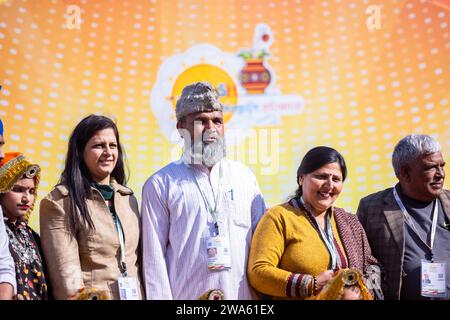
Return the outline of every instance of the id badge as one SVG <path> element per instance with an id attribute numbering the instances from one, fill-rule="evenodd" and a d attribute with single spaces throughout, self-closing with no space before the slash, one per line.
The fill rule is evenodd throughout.
<path id="1" fill-rule="evenodd" d="M 447 298 L 446 283 L 446 262 L 433 262 L 426 260 L 421 259 L 421 295 L 425 297 L 438 298 Z"/>
<path id="2" fill-rule="evenodd" d="M 137 280 L 136 277 L 119 277 L 118 280 L 119 292 L 120 296 L 120 300 L 139 300 L 137 284 Z"/>
<path id="3" fill-rule="evenodd" d="M 216 236 L 208 238 L 207 243 L 207 255 L 208 269 L 211 270 L 217 270 L 217 271 L 229 269 L 231 268 L 231 264 L 230 247 L 229 238 L 224 236 Z"/>

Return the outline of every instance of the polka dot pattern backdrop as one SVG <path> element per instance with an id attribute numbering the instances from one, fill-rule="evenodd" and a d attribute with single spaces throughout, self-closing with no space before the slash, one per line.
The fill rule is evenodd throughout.
<path id="1" fill-rule="evenodd" d="M 186 0 L 62 1 L 0 0 L 0 116 L 5 124 L 6 150 L 23 152 L 43 167 L 39 198 L 45 195 L 57 181 L 63 165 L 69 135 L 76 123 L 89 113 L 100 113 L 114 117 L 117 121 L 127 155 L 131 174 L 129 184 L 140 198 L 141 188 L 147 177 L 171 160 L 171 144 L 161 132 L 150 106 L 150 95 L 161 63 L 174 54 L 182 53 L 198 43 L 210 43 L 225 52 L 237 53 L 240 49 L 250 47 L 255 25 L 262 22 L 269 25 L 274 35 L 269 62 L 277 77 L 277 88 L 284 94 L 296 94 L 305 98 L 305 110 L 303 114 L 281 118 L 278 153 L 279 167 L 275 175 L 262 175 L 259 164 L 249 164 L 256 174 L 269 206 L 283 201 L 296 189 L 295 174 L 301 158 L 308 149 L 317 145 L 330 145 L 341 151 L 349 165 L 349 177 L 337 204 L 355 212 L 360 197 L 394 184 L 395 180 L 390 162 L 393 147 L 400 138 L 410 133 L 428 133 L 439 139 L 444 149 L 444 158 L 450 146 L 449 102 L 450 98 L 450 41 L 449 37 L 450 4 L 447 0 L 423 1 L 388 0 L 380 5 L 381 21 L 380 30 L 369 30 L 365 23 L 370 15 L 365 12 L 372 3 L 368 0 L 285 1 L 263 0 L 255 1 L 233 0 L 226 1 Z M 80 28 L 69 29 L 67 8 L 70 4 L 80 7 Z M 37 213 L 31 221 L 37 227 Z"/>

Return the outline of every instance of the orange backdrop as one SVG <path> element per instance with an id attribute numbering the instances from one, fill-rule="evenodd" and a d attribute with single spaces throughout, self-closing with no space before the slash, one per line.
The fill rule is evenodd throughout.
<path id="1" fill-rule="evenodd" d="M 408 133 L 428 133 L 439 139 L 446 155 L 450 144 L 449 100 L 450 96 L 450 42 L 449 37 L 450 1 L 387 0 L 376 3 L 369 0 L 286 1 L 266 0 L 251 1 L 237 0 L 220 1 L 194 0 L 111 1 L 97 0 L 0 0 L 0 111 L 0 115 L 5 125 L 6 150 L 23 152 L 43 167 L 39 198 L 45 195 L 56 183 L 62 168 L 70 132 L 80 119 L 90 113 L 100 113 L 114 117 L 117 121 L 127 155 L 130 169 L 130 185 L 140 198 L 141 188 L 147 177 L 173 159 L 173 145 L 162 132 L 151 106 L 151 96 L 162 63 L 174 55 L 182 54 L 197 44 L 209 44 L 236 56 L 241 49 L 251 47 L 255 25 L 266 23 L 274 34 L 267 62 L 276 78 L 277 89 L 284 95 L 296 95 L 304 99 L 304 111 L 300 114 L 281 117 L 279 124 L 259 125 L 258 130 L 279 129 L 276 150 L 271 149 L 270 161 L 278 161 L 276 170 L 266 175 L 261 169 L 264 158 L 254 162 L 242 158 L 254 170 L 269 205 L 281 202 L 295 190 L 295 173 L 301 157 L 312 146 L 329 144 L 343 153 L 349 165 L 349 177 L 337 204 L 355 212 L 360 197 L 396 183 L 390 161 L 394 144 Z M 366 10 L 372 3 L 380 9 L 380 29 L 368 30 Z M 73 20 L 68 5 L 76 5 L 80 10 L 80 20 Z M 243 143 L 236 149 L 244 151 L 249 148 Z M 37 213 L 31 221 L 37 228 Z"/>

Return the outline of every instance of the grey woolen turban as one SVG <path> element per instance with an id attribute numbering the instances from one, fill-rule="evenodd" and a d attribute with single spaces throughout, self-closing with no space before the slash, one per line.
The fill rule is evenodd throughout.
<path id="1" fill-rule="evenodd" d="M 223 107 L 219 101 L 219 98 L 217 93 L 213 86 L 208 82 L 197 82 L 192 84 L 185 87 L 182 92 L 181 96 L 176 104 L 176 117 L 178 122 L 185 116 L 193 113 L 200 112 L 223 111 Z"/>

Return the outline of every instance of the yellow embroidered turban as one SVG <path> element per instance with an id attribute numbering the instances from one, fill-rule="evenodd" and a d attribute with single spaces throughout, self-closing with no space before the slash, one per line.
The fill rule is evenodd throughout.
<path id="1" fill-rule="evenodd" d="M 41 170 L 38 164 L 33 164 L 26 159 L 24 155 L 18 152 L 11 152 L 5 153 L 5 157 L 0 162 L 0 193 L 5 193 L 9 192 L 18 181 L 23 178 L 34 178 L 35 182 L 35 189 L 36 191 L 40 180 L 40 172 Z M 36 197 L 35 198 L 29 209 L 25 218 L 27 221 L 29 215 L 33 209 Z"/>

